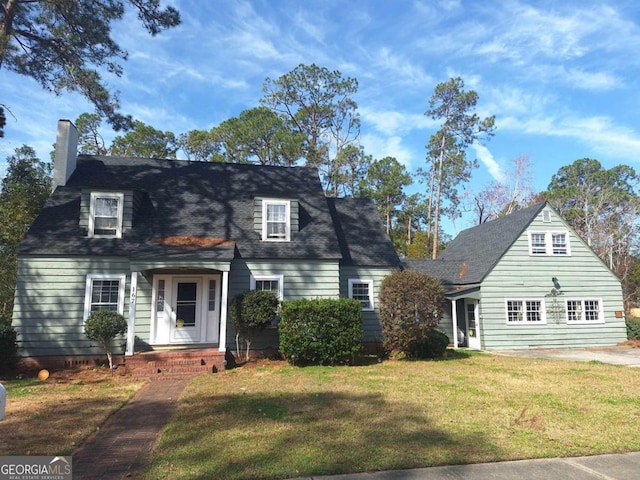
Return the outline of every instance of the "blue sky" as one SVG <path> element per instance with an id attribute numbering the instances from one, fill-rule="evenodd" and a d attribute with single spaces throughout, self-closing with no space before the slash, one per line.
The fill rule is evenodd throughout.
<path id="1" fill-rule="evenodd" d="M 154 127 L 176 133 L 209 128 L 258 104 L 266 77 L 276 78 L 299 65 L 314 63 L 360 81 L 356 99 L 362 121 L 361 144 L 372 157 L 396 156 L 411 172 L 424 165 L 425 145 L 438 124 L 423 115 L 436 84 L 458 75 L 479 94 L 478 115 L 496 115 L 496 135 L 487 145 L 469 151 L 481 161 L 467 189 L 474 193 L 493 180 L 504 180 L 514 157 L 529 156 L 535 190 L 545 190 L 554 172 L 580 158 L 596 158 L 607 168 L 623 163 L 639 168 L 640 151 L 640 8 L 635 1 L 519 1 L 449 0 L 435 1 L 311 0 L 217 1 L 179 0 L 168 2 L 180 9 L 183 25 L 152 38 L 141 28 L 133 14 L 114 27 L 114 37 L 129 53 L 122 78 L 105 77 L 113 88 L 121 92 L 121 110 Z M 1 101 L 11 109 L 4 139 L 0 140 L 0 177 L 5 171 L 4 159 L 23 143 L 33 146 L 44 160 L 49 158 L 58 118 L 74 119 L 93 108 L 81 96 L 65 93 L 59 98 L 43 90 L 31 80 L 0 69 Z M 446 229 L 458 230 L 470 225 L 465 219 Z M 115 135 L 104 126 L 107 140 Z"/>

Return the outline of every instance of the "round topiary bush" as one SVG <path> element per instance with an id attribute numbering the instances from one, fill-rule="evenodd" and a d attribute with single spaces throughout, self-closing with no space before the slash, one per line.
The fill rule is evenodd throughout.
<path id="1" fill-rule="evenodd" d="M 395 272 L 385 278 L 382 283 L 379 296 L 380 304 L 380 317 L 383 339 L 383 346 L 389 353 L 394 355 L 401 354 L 407 357 L 415 355 L 417 346 L 427 340 L 431 331 L 436 327 L 442 316 L 444 303 L 444 290 L 439 280 L 416 271 L 409 270 Z"/>
<path id="2" fill-rule="evenodd" d="M 112 340 L 119 335 L 124 335 L 127 330 L 127 322 L 123 315 L 111 310 L 100 310 L 91 313 L 87 319 L 84 327 L 85 335 L 91 340 L 99 341 L 105 351 L 107 356 L 110 368 L 113 368 L 111 345 Z"/>
<path id="3" fill-rule="evenodd" d="M 249 361 L 250 348 L 252 341 L 252 335 L 256 332 L 262 330 L 272 324 L 276 317 L 279 304 L 279 299 L 273 292 L 269 291 L 252 290 L 236 296 L 232 300 L 230 307 L 230 314 L 236 333 L 236 350 L 239 350 L 239 339 L 241 335 L 244 339 L 246 344 L 246 350 L 245 361 Z"/>

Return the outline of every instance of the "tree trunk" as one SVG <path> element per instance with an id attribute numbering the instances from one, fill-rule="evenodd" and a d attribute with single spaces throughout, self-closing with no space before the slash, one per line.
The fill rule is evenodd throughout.
<path id="1" fill-rule="evenodd" d="M 446 134 L 443 132 L 441 143 L 438 170 L 438 178 L 436 194 L 433 237 L 432 258 L 434 261 L 437 257 L 439 222 L 440 206 L 441 196 L 441 188 L 443 169 Z"/>

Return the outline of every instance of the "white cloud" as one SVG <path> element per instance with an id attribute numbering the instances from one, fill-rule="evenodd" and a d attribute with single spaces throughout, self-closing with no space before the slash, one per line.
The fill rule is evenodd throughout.
<path id="1" fill-rule="evenodd" d="M 389 136 L 385 137 L 378 135 L 365 134 L 360 139 L 366 153 L 370 155 L 375 159 L 381 159 L 388 156 L 395 158 L 409 170 L 414 166 L 419 166 L 419 162 L 416 153 L 412 151 L 409 147 L 403 144 L 403 138 L 398 136 Z"/>
<path id="2" fill-rule="evenodd" d="M 370 124 L 378 131 L 386 135 L 390 135 L 405 134 L 411 131 L 416 130 L 429 129 L 437 126 L 437 122 L 424 115 L 407 113 L 398 111 L 382 110 L 376 110 L 365 106 L 359 108 L 362 121 Z"/>
<path id="3" fill-rule="evenodd" d="M 483 145 L 479 144 L 474 144 L 470 147 L 475 151 L 479 161 L 486 167 L 493 179 L 500 183 L 504 183 L 506 177 L 499 164 L 496 162 L 488 148 Z"/>

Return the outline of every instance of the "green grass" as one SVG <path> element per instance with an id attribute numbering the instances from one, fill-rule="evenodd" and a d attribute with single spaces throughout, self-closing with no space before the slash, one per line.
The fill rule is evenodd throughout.
<path id="1" fill-rule="evenodd" d="M 194 379 L 183 395 L 178 411 L 163 433 L 145 478 L 234 479 L 267 479 L 467 463 L 633 451 L 640 450 L 640 372 L 629 368 L 597 364 L 525 359 L 477 354 L 470 354 L 443 361 L 417 362 L 387 362 L 354 367 L 324 367 L 296 368 L 277 361 Z"/>

